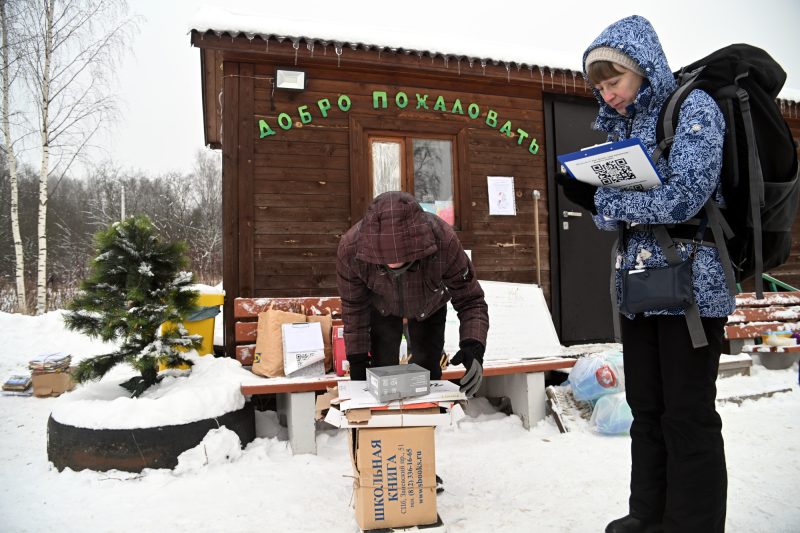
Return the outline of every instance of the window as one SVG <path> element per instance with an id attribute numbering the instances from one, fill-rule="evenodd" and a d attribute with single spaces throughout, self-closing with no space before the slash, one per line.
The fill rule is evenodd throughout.
<path id="1" fill-rule="evenodd" d="M 437 215 L 452 226 L 456 226 L 455 200 L 454 141 L 453 137 L 419 136 L 376 136 L 369 137 L 370 155 L 370 182 L 373 198 L 386 191 L 400 190 L 412 193 L 420 203 L 423 209 Z"/>

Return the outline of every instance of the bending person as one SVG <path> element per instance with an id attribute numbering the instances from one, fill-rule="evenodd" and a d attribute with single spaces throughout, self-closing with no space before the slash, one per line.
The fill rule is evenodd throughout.
<path id="1" fill-rule="evenodd" d="M 351 379 L 365 380 L 367 368 L 398 364 L 404 317 L 408 326 L 408 349 L 413 362 L 429 370 L 432 381 L 441 377 L 447 302 L 451 299 L 460 322 L 460 349 L 449 363 L 456 365 L 463 363 L 467 373 L 461 380 L 461 389 L 469 396 L 474 395 L 481 383 L 483 358 L 489 324 L 488 309 L 473 267 L 454 231 L 447 223 L 435 215 L 425 212 L 413 196 L 403 192 L 387 192 L 376 197 L 364 217 L 341 238 L 337 256 L 337 284 L 342 303 L 345 343 Z"/>

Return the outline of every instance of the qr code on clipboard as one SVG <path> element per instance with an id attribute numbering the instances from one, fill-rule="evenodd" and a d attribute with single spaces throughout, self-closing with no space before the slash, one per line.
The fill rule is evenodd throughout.
<path id="1" fill-rule="evenodd" d="M 607 186 L 616 184 L 630 180 L 635 179 L 635 176 L 625 158 L 620 158 L 602 163 L 591 165 L 592 169 L 602 185 Z"/>

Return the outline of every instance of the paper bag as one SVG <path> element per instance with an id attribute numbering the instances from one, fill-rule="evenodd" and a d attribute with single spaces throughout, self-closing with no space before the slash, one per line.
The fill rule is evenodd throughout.
<path id="1" fill-rule="evenodd" d="M 283 343 L 281 329 L 282 323 L 289 323 L 306 322 L 305 314 L 289 312 L 273 309 L 258 314 L 257 338 L 252 372 L 267 377 L 275 377 L 284 376 L 283 363 Z"/>
<path id="2" fill-rule="evenodd" d="M 331 336 L 332 332 L 332 319 L 331 315 L 312 315 L 307 317 L 307 322 L 319 322 L 321 326 L 324 346 L 324 369 L 326 373 L 333 371 L 333 359 L 332 340 Z"/>

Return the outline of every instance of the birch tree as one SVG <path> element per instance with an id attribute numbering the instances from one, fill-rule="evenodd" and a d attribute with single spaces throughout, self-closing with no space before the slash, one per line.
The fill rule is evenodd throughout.
<path id="1" fill-rule="evenodd" d="M 10 90 L 16 79 L 19 69 L 18 52 L 24 48 L 18 41 L 19 34 L 12 22 L 17 20 L 18 15 L 19 1 L 0 0 L 0 31 L 2 35 L 2 117 L 3 143 L 2 147 L 8 167 L 10 186 L 10 213 L 15 261 L 14 275 L 16 288 L 17 311 L 21 313 L 27 313 L 24 260 L 24 256 L 19 219 L 19 192 L 17 166 L 15 150 L 16 139 L 11 130 L 12 122 L 16 113 L 12 112 L 10 100 Z"/>
<path id="2" fill-rule="evenodd" d="M 135 20 L 127 17 L 127 6 L 124 0 L 23 0 L 24 10 L 21 24 L 30 37 L 30 53 L 25 55 L 26 63 L 25 75 L 37 114 L 37 126 L 41 151 L 37 233 L 38 252 L 37 265 L 36 314 L 45 313 L 47 306 L 47 203 L 50 187 L 55 188 L 74 163 L 87 155 L 93 138 L 116 113 L 116 99 L 110 88 L 110 80 L 128 38 L 136 28 Z"/>

